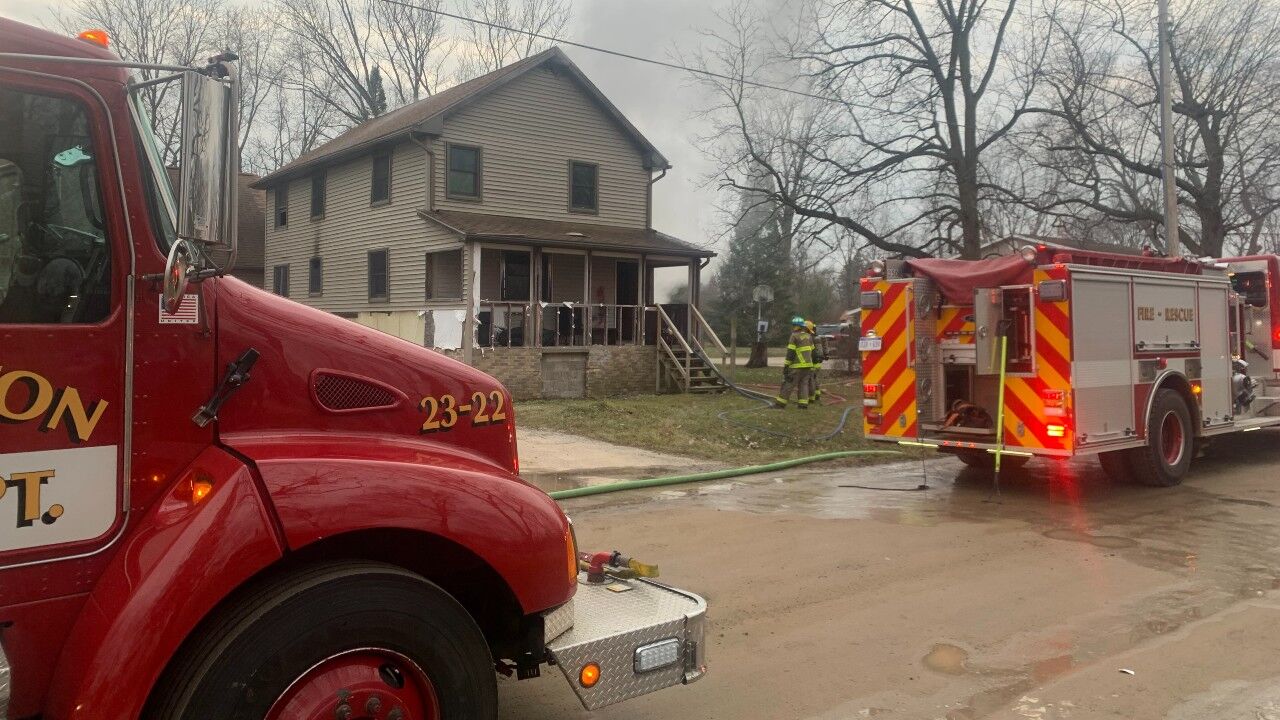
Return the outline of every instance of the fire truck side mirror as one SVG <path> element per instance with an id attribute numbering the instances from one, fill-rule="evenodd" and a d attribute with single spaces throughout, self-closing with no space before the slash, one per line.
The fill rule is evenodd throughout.
<path id="1" fill-rule="evenodd" d="M 207 270 L 228 271 L 234 262 L 236 244 L 239 161 L 236 69 L 234 60 L 222 59 L 205 72 L 190 70 L 182 74 L 182 131 L 179 164 L 181 170 L 177 193 L 178 215 L 177 236 L 194 244 L 187 249 L 186 258 L 189 263 L 207 263 L 212 266 L 197 268 L 201 276 Z M 170 279 L 166 276 L 166 291 Z"/>

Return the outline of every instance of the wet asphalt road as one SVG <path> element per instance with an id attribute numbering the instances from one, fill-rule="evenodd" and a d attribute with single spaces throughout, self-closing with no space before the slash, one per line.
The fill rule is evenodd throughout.
<path id="1" fill-rule="evenodd" d="M 500 682 L 503 720 L 558 720 L 562 718 L 754 719 L 971 718 L 1170 718 L 1174 720 L 1280 720 L 1280 432 L 1260 431 L 1221 441 L 1180 488 L 1158 489 L 1110 484 L 1095 462 L 1036 463 L 1005 479 L 1001 496 L 992 497 L 989 479 L 949 459 L 835 470 L 818 466 L 724 482 L 641 491 L 567 501 L 584 549 L 619 548 L 662 567 L 664 581 L 704 594 L 710 603 L 709 675 L 697 684 L 668 690 L 590 714 L 581 710 L 569 687 L 554 668 L 537 680 Z M 929 491 L 893 492 L 838 487 L 844 483 L 911 489 L 923 480 Z"/>

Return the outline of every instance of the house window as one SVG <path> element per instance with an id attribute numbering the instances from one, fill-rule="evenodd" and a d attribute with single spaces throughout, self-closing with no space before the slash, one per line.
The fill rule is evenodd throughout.
<path id="1" fill-rule="evenodd" d="M 369 251 L 367 256 L 368 278 L 368 296 L 370 300 L 389 300 L 389 251 L 385 249 Z"/>
<path id="2" fill-rule="evenodd" d="M 503 260 L 501 285 L 502 301 L 528 301 L 530 297 L 530 253 L 522 251 L 503 251 Z"/>
<path id="3" fill-rule="evenodd" d="M 310 258 L 309 264 L 308 285 L 308 293 L 313 296 L 322 294 L 323 290 L 323 270 L 322 259 L 317 256 Z"/>
<path id="4" fill-rule="evenodd" d="M 391 177 L 391 156 L 389 152 L 374 154 L 372 161 L 372 171 L 370 200 L 371 204 L 389 203 L 390 199 Z"/>
<path id="5" fill-rule="evenodd" d="M 323 217 L 325 213 L 326 196 L 327 174 L 322 171 L 312 176 L 311 181 L 310 210 L 310 217 L 314 219 Z"/>
<path id="6" fill-rule="evenodd" d="M 570 161 L 570 210 L 580 212 L 598 212 L 598 165 L 589 163 Z"/>
<path id="7" fill-rule="evenodd" d="M 285 297 L 289 297 L 289 265 L 287 264 L 273 266 L 273 292 L 278 295 Z"/>
<path id="8" fill-rule="evenodd" d="M 462 250 L 453 250 L 427 253 L 425 270 L 426 284 L 426 300 L 462 299 Z"/>
<path id="9" fill-rule="evenodd" d="M 278 228 L 287 226 L 288 194 L 288 187 L 287 182 L 276 187 L 274 192 L 275 196 L 274 225 Z"/>
<path id="10" fill-rule="evenodd" d="M 479 199 L 481 192 L 481 150 L 477 147 L 449 145 L 447 150 L 448 160 L 447 194 L 449 198 Z"/>

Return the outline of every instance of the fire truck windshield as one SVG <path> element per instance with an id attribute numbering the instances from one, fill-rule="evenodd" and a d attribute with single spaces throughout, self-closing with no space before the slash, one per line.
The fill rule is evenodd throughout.
<path id="1" fill-rule="evenodd" d="M 168 253 L 169 248 L 176 239 L 176 204 L 172 187 L 162 159 L 162 149 L 154 130 L 139 89 L 134 89 L 130 94 L 131 116 L 139 144 L 145 157 L 145 165 L 142 170 L 147 184 L 147 195 L 156 230 L 157 242 L 162 253 Z"/>

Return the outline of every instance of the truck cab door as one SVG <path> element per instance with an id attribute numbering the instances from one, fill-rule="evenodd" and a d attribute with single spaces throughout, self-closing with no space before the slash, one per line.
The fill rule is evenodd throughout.
<path id="1" fill-rule="evenodd" d="M 102 99 L 84 83 L 0 68 L 0 274 L 0 488 L 0 606 L 23 600 L 23 588 L 5 580 L 4 568 L 92 552 L 108 543 L 122 523 L 127 439 L 125 383 L 127 311 L 125 279 L 131 260 L 127 229 L 123 225 L 118 165 Z"/>

